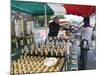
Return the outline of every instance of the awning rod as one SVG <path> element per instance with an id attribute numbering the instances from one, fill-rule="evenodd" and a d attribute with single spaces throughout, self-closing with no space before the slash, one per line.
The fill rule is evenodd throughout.
<path id="1" fill-rule="evenodd" d="M 47 14 L 46 5 L 44 5 L 45 13 L 45 26 L 47 26 Z"/>

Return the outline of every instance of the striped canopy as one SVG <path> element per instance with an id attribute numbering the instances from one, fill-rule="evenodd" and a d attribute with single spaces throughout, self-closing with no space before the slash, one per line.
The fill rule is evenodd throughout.
<path id="1" fill-rule="evenodd" d="M 81 5 L 67 4 L 52 3 L 39 2 L 35 2 L 21 1 L 17 1 L 13 0 L 12 2 L 11 0 L 11 10 L 13 10 L 26 13 L 30 14 L 34 16 L 43 15 L 45 15 L 45 13 L 48 15 L 60 15 L 71 14 L 81 16 L 85 17 L 83 16 L 89 16 L 93 13 L 95 13 L 96 9 L 96 7 L 94 6 L 85 5 Z"/>

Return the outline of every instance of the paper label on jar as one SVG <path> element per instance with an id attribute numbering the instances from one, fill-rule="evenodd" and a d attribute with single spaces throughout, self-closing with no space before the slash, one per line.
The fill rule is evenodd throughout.
<path id="1" fill-rule="evenodd" d="M 23 40 L 21 40 L 21 47 L 23 44 Z"/>
<path id="2" fill-rule="evenodd" d="M 27 40 L 27 44 L 30 44 L 30 40 L 28 38 Z"/>

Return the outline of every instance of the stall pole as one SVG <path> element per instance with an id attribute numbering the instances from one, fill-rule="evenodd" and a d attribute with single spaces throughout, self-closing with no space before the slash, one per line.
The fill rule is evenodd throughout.
<path id="1" fill-rule="evenodd" d="M 45 13 L 45 26 L 47 26 L 47 14 L 46 5 L 44 5 Z"/>
<path id="2" fill-rule="evenodd" d="M 45 26 L 47 27 L 47 14 L 46 5 L 44 5 L 45 13 Z M 47 36 L 47 28 L 46 29 L 46 38 Z"/>

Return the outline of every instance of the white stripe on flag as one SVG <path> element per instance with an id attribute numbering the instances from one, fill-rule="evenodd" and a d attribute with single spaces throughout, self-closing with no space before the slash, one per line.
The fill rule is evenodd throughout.
<path id="1" fill-rule="evenodd" d="M 65 15 L 66 13 L 66 11 L 63 5 L 64 4 L 59 4 L 53 3 L 55 4 L 51 3 L 48 3 L 48 6 L 50 6 L 50 8 L 54 11 L 54 15 Z"/>

